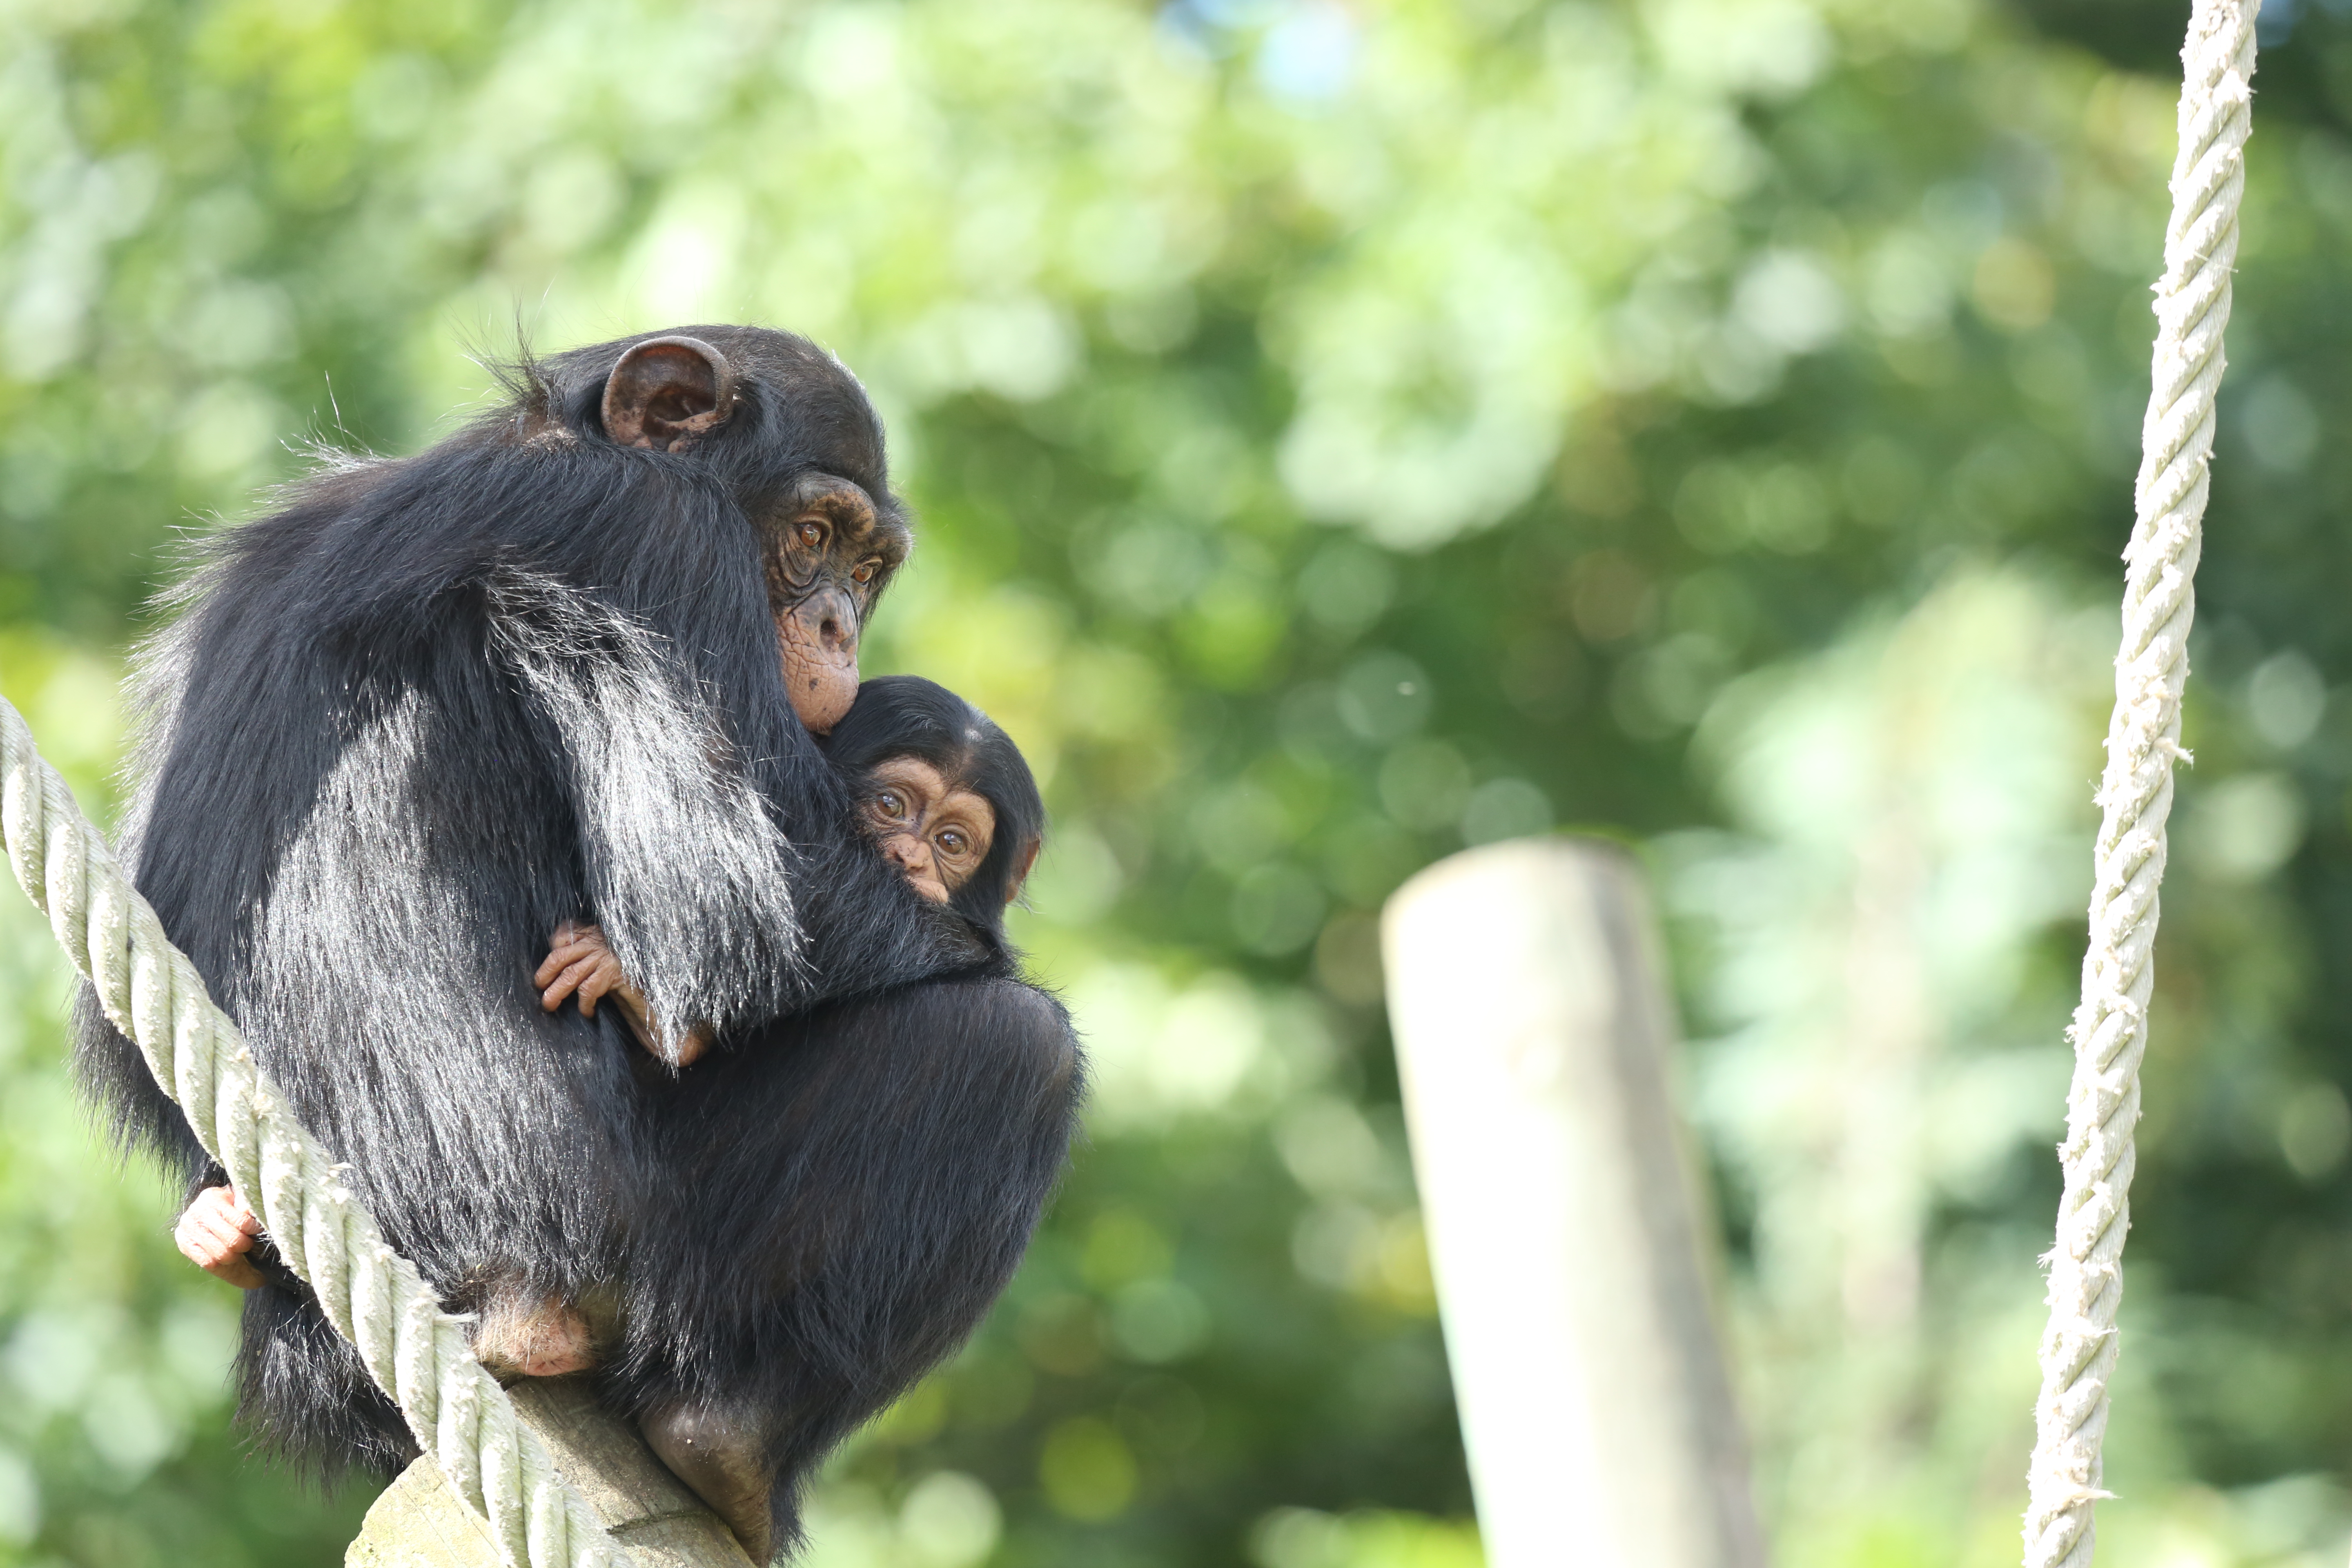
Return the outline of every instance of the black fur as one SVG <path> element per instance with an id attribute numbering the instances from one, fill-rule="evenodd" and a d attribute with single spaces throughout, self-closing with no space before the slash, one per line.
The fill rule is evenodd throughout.
<path id="1" fill-rule="evenodd" d="M 834 1446 L 952 1352 L 979 1322 L 1013 1272 L 1066 1152 L 1082 1074 L 1066 1015 L 1053 999 L 1000 971 L 837 1005 L 770 1026 L 758 1041 L 696 1064 L 668 1088 L 655 1136 L 665 1179 L 631 1270 L 626 1355 L 611 1377 L 618 1397 L 638 1411 L 678 1402 L 748 1415 L 774 1478 L 770 1501 L 777 1546 L 798 1544 L 800 1495 L 806 1477 Z M 751 1194 L 761 1202 L 711 1202 L 715 1196 Z"/>
<path id="2" fill-rule="evenodd" d="M 771 1357 L 821 1346 L 811 1366 L 832 1403 L 793 1428 L 836 1435 L 971 1326 L 1024 1237 L 1066 1141 L 1076 1079 L 1041 1092 L 1022 1063 L 1074 1058 L 1066 1021 L 948 911 L 924 903 L 861 837 L 846 792 L 787 703 L 763 566 L 761 529 L 802 473 L 825 470 L 890 509 L 881 429 L 860 388 L 829 356 L 789 334 L 737 327 L 684 329 L 719 348 L 742 396 L 730 418 L 683 453 L 619 447 L 604 435 L 601 390 L 639 338 L 524 363 L 509 405 L 410 458 L 352 461 L 293 488 L 272 514 L 222 534 L 178 596 L 178 619 L 147 650 L 138 791 L 124 852 L 168 931 L 236 1018 L 302 1120 L 342 1160 L 391 1239 L 460 1309 L 494 1277 L 575 1301 L 628 1280 L 632 1310 L 661 1341 L 630 1340 L 633 1394 L 666 1379 L 784 1391 Z M 326 1469 L 383 1470 L 412 1451 L 396 1415 L 309 1304 L 274 1286 L 248 1301 L 240 1411 L 262 1442 Z M 780 1173 L 796 1208 L 772 1207 L 764 1167 L 695 1148 L 702 1082 L 746 1079 L 815 1138 L 931 1117 L 895 1169 L 837 1177 L 858 1215 L 898 1237 L 811 1207 L 812 1190 Z M 561 921 L 589 918 L 661 1017 L 717 1026 L 721 1051 L 667 1088 L 609 1010 L 541 1012 L 530 978 Z M 84 996 L 78 1063 L 131 1143 L 205 1180 L 205 1156 L 128 1044 Z M 950 1226 L 992 1238 L 946 1264 L 929 1317 L 878 1279 L 871 1257 L 929 1248 Z M 790 1279 L 824 1303 L 744 1331 L 709 1282 L 726 1270 Z M 926 1097 L 979 1064 L 1007 1064 L 1005 1088 L 951 1104 Z M 651 1201 L 676 1291 L 635 1260 Z M 866 1337 L 812 1337 L 803 1321 L 856 1321 Z"/>

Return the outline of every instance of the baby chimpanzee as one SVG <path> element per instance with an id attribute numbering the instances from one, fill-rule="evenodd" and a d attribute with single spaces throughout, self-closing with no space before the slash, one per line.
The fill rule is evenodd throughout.
<path id="1" fill-rule="evenodd" d="M 950 906 L 971 930 L 978 964 L 1009 966 L 1003 916 L 1034 867 L 1042 841 L 1045 814 L 1034 778 L 1016 746 L 986 715 L 938 684 L 910 676 L 866 680 L 848 713 L 823 743 L 833 766 L 851 783 L 864 827 L 922 896 Z M 769 1491 L 836 1438 L 836 1415 L 803 1431 L 791 1412 L 768 1408 L 785 1392 L 746 1391 L 740 1401 L 650 1402 L 639 1413 L 646 1435 L 665 1459 L 733 1525 L 759 1557 L 769 1542 Z M 476 1335 L 478 1354 L 502 1374 L 551 1375 L 583 1370 L 607 1360 L 615 1344 L 613 1326 L 596 1333 L 578 1309 L 561 1302 L 506 1301 L 495 1291 Z M 637 1040 L 657 1058 L 661 1024 L 593 924 L 568 921 L 555 931 L 551 952 L 534 978 L 551 1012 L 571 995 L 589 1016 L 601 998 L 614 1000 Z M 206 1189 L 182 1216 L 175 1235 L 182 1252 L 216 1276 L 249 1289 L 264 1281 L 256 1261 L 257 1221 L 231 1187 Z M 720 1131 L 715 1116 L 692 1114 L 696 1100 L 718 1097 L 739 1111 L 792 1089 L 755 1062 L 729 1059 L 719 1081 L 701 1086 L 660 1119 L 677 1137 Z M 909 1363 L 901 1369 L 871 1369 L 896 1382 L 858 1403 L 885 1404 L 928 1367 Z M 681 1068 L 701 1058 L 712 1044 L 708 1029 L 695 1027 L 674 1056 Z M 654 1261 L 662 1246 L 646 1247 L 646 1264 L 676 1273 L 697 1260 Z M 631 1366 L 661 1357 L 658 1347 L 628 1352 Z M 627 1340 L 660 1335 L 658 1325 L 638 1324 Z M 994 1291 L 971 1303 L 967 1332 Z M 931 1361 L 953 1348 L 951 1341 L 929 1349 Z M 822 1405 L 844 1401 L 814 1389 Z M 665 1230 L 649 1210 L 646 1230 Z M 762 1317 L 755 1300 L 746 1317 Z"/>
<path id="2" fill-rule="evenodd" d="M 852 783 L 865 827 L 923 897 L 951 906 L 992 950 L 1002 951 L 1003 910 L 1017 898 L 1042 845 L 1044 816 L 1040 796 L 1025 760 L 1005 732 L 973 706 L 932 680 L 895 675 L 865 681 L 847 714 L 821 743 L 833 765 Z M 610 995 L 641 1044 L 661 1055 L 656 1026 L 640 990 L 628 982 L 595 925 L 568 921 L 554 932 L 552 949 L 534 978 L 550 1012 L 575 994 L 583 1016 L 593 1016 L 599 999 Z M 698 1059 L 709 1046 L 707 1032 L 694 1028 L 677 1048 L 674 1058 L 682 1067 Z"/>
<path id="3" fill-rule="evenodd" d="M 1040 851 L 1045 825 L 1042 800 L 1025 760 L 1004 731 L 971 704 L 935 683 L 917 677 L 892 676 L 865 681 L 850 711 L 822 743 L 835 767 L 857 783 L 869 827 L 887 853 L 904 866 L 916 890 L 950 906 L 977 930 L 1001 944 L 1004 910 L 1018 897 Z"/>
<path id="4" fill-rule="evenodd" d="M 673 1177 L 641 1194 L 617 1341 L 593 1342 L 576 1309 L 556 1309 L 577 1324 L 582 1363 L 602 1361 L 609 1398 L 633 1411 L 655 1452 L 730 1523 L 756 1561 L 796 1533 L 799 1483 L 832 1447 L 950 1354 L 987 1311 L 1024 1250 L 1037 1207 L 990 1201 L 978 1184 L 928 1219 L 918 1170 L 1003 1171 L 1041 1199 L 1063 1159 L 1083 1070 L 1065 1018 L 1059 1063 L 1015 1070 L 991 1056 L 909 1049 L 875 1024 L 869 1003 L 851 1000 L 768 1026 L 753 1043 L 730 1040 L 680 1076 L 643 1058 L 657 1167 Z M 847 780 L 866 830 L 921 893 L 955 910 L 973 938 L 968 993 L 939 987 L 934 1030 L 950 1038 L 967 1009 L 987 1007 L 1015 972 L 1002 922 L 1035 860 L 1043 833 L 1043 806 L 1026 763 L 1005 734 L 971 705 L 929 681 L 900 677 L 867 681 L 824 748 Z M 617 994 L 629 979 L 593 950 L 560 964 L 562 943 L 541 973 L 543 1005 L 561 1005 L 567 977 L 583 962 Z M 824 1118 L 821 1108 L 844 1101 L 881 1108 L 853 1123 Z M 663 1028 L 638 999 L 633 1004 L 650 1047 Z M 933 1326 L 919 1335 L 886 1331 L 919 1315 Z M 925 1097 L 960 1108 L 954 1120 L 923 1110 Z M 544 1338 L 545 1310 L 517 1326 Z"/>

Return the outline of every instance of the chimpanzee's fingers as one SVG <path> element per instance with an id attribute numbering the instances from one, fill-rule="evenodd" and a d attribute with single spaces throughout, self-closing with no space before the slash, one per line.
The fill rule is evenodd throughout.
<path id="1" fill-rule="evenodd" d="M 602 942 L 582 941 L 558 946 L 551 950 L 547 959 L 541 965 L 541 973 L 551 973 L 575 964 L 583 960 L 604 954 L 607 950 Z"/>
<path id="2" fill-rule="evenodd" d="M 266 1281 L 250 1259 L 235 1251 L 218 1249 L 201 1237 L 174 1236 L 182 1254 L 207 1273 L 246 1290 L 261 1287 Z"/>
<path id="3" fill-rule="evenodd" d="M 194 1248 L 207 1257 L 220 1249 L 222 1239 L 209 1222 L 209 1215 L 200 1207 L 193 1206 L 181 1216 L 173 1234 L 184 1250 Z"/>
<path id="4" fill-rule="evenodd" d="M 583 958 L 604 951 L 598 943 L 572 942 L 554 946 L 534 974 L 534 984 L 543 987 L 551 984 L 553 978 L 564 969 L 575 964 Z"/>
<path id="5" fill-rule="evenodd" d="M 178 1224 L 184 1226 L 199 1226 L 209 1229 L 224 1225 L 230 1211 L 226 1188 L 214 1187 L 202 1190 L 184 1210 Z"/>
<path id="6" fill-rule="evenodd" d="M 189 1220 L 198 1240 L 209 1247 L 215 1259 L 249 1249 L 255 1241 L 253 1236 L 240 1229 L 224 1215 L 216 1212 L 191 1214 Z"/>
<path id="7" fill-rule="evenodd" d="M 542 992 L 542 1006 L 549 1011 L 554 1011 L 565 997 L 571 994 L 593 971 L 597 960 L 596 953 L 602 950 L 592 950 L 590 955 L 569 962 Z"/>
<path id="8" fill-rule="evenodd" d="M 249 1233 L 257 1233 L 262 1228 L 257 1216 L 232 1184 L 205 1189 L 190 1205 L 189 1213 L 205 1215 L 230 1227 L 242 1229 Z"/>
<path id="9" fill-rule="evenodd" d="M 222 1237 L 198 1225 L 191 1224 L 174 1233 L 175 1245 L 184 1257 L 208 1271 L 215 1270 L 236 1257 L 236 1251 Z M 251 1245 L 248 1237 L 245 1245 Z"/>
<path id="10" fill-rule="evenodd" d="M 250 1260 L 241 1257 L 236 1257 L 208 1269 L 208 1273 L 241 1289 L 249 1290 L 262 1288 L 268 1282 Z"/>
<path id="11" fill-rule="evenodd" d="M 568 991 L 577 990 L 585 984 L 593 977 L 604 957 L 599 949 L 570 964 L 565 970 L 561 982 Z"/>
<path id="12" fill-rule="evenodd" d="M 591 973 L 582 982 L 579 991 L 581 1010 L 584 1016 L 593 1016 L 597 1003 L 625 982 L 617 962 L 607 955 L 594 966 Z"/>
<path id="13" fill-rule="evenodd" d="M 247 1235 L 258 1235 L 262 1226 L 257 1215 L 247 1203 L 234 1186 L 219 1190 L 226 1192 L 226 1210 L 231 1219 Z"/>

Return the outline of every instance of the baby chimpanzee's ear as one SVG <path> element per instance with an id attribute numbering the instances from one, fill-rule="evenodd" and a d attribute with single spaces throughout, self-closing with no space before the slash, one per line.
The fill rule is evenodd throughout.
<path id="1" fill-rule="evenodd" d="M 727 418 L 734 402 L 732 370 L 724 356 L 710 344 L 688 336 L 674 335 L 651 339 L 630 347 L 607 377 L 601 415 L 607 436 L 621 446 L 677 451 Z"/>
<path id="2" fill-rule="evenodd" d="M 1032 839 L 1022 852 L 1008 879 L 1004 900 L 1008 906 L 1018 900 L 1038 857 L 1042 845 L 1042 839 Z"/>

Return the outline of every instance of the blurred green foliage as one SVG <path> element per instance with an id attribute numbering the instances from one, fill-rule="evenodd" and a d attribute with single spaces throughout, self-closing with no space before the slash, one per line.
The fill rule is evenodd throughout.
<path id="1" fill-rule="evenodd" d="M 1100 1075 L 1089 1140 L 1028 1268 L 971 1350 L 850 1448 L 816 1500 L 814 1563 L 1452 1568 L 1478 1559 L 1380 1009 L 1374 912 L 1404 875 L 1460 846 L 1575 824 L 1646 845 L 1671 921 L 1692 1035 L 1691 1103 L 1718 1178 L 1737 1344 L 1781 1560 L 1855 1567 L 2013 1562 L 2079 911 L 2172 132 L 2170 63 L 2186 8 L 2105 0 L 709 0 L 694 5 L 446 0 L 23 0 L 0 9 L 0 682 L 98 808 L 120 741 L 111 683 L 181 532 L 244 514 L 321 445 L 411 450 L 489 388 L 477 360 L 691 320 L 760 319 L 814 333 L 859 370 L 887 411 L 923 545 L 876 626 L 868 668 L 919 669 L 989 707 L 1036 762 L 1057 821 L 1020 934 L 1087 1028 Z M 2103 1534 L 2119 1559 L 2270 1563 L 2340 1559 L 2352 1424 L 2351 1040 L 2321 986 L 2352 932 L 2352 703 L 2339 708 L 2352 468 L 2326 434 L 2352 413 L 2352 6 L 2271 0 L 2176 845 Z M 221 1389 L 233 1303 L 171 1256 L 155 1184 L 112 1175 L 61 1087 L 62 964 L 14 904 L 0 1001 L 0 1563 L 255 1564 L 326 1560 L 366 1498 L 321 1504 L 235 1455 Z"/>

